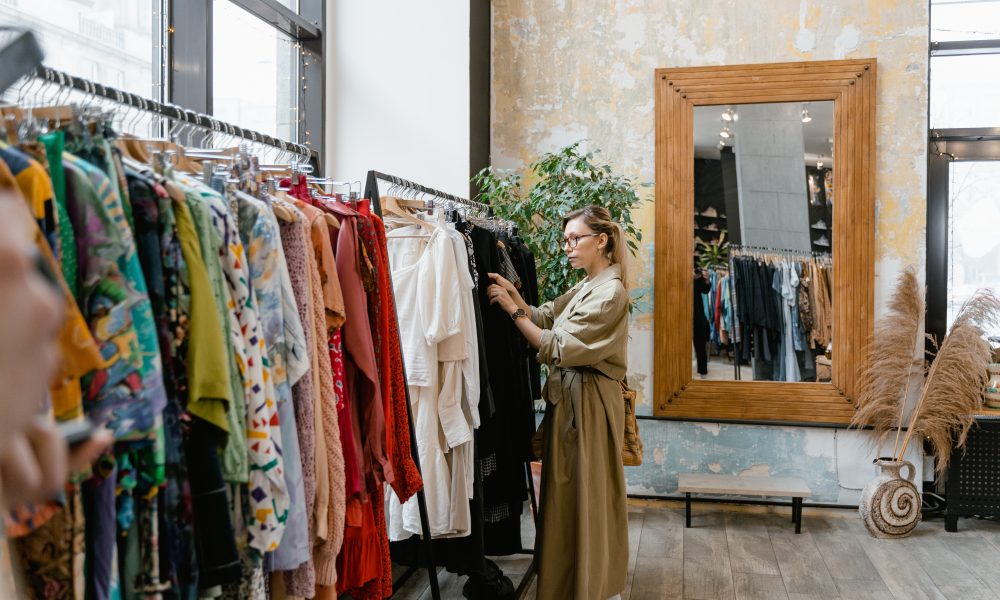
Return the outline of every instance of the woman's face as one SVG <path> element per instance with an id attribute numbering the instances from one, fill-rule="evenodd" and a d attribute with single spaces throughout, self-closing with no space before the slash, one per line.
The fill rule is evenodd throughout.
<path id="1" fill-rule="evenodd" d="M 607 240 L 607 234 L 597 234 L 587 226 L 582 218 L 576 218 L 566 223 L 561 247 L 567 254 L 570 264 L 574 268 L 588 270 L 605 256 Z"/>

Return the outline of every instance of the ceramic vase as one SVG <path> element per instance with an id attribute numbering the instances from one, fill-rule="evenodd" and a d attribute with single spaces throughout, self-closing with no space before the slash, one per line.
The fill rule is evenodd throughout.
<path id="1" fill-rule="evenodd" d="M 1000 363 L 992 363 L 988 366 L 989 376 L 989 382 L 985 391 L 985 401 L 987 406 L 991 408 L 1000 408 Z"/>
<path id="2" fill-rule="evenodd" d="M 913 481 L 917 471 L 911 462 L 887 458 L 880 458 L 874 461 L 879 474 L 866 485 L 862 492 L 859 511 L 868 532 L 875 538 L 900 538 L 908 536 L 921 520 L 921 496 Z M 904 478 L 901 474 L 902 468 L 908 468 L 908 475 Z"/>

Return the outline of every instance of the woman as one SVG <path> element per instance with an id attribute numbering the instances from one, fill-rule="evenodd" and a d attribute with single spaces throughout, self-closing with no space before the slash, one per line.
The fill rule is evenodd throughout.
<path id="1" fill-rule="evenodd" d="M 628 552 L 626 495 L 621 457 L 625 417 L 620 382 L 626 374 L 627 318 L 628 294 L 624 286 L 626 246 L 623 232 L 603 207 L 589 206 L 572 212 L 564 217 L 562 246 L 572 267 L 585 270 L 587 277 L 562 296 L 537 308 L 528 306 L 512 284 L 497 274 L 489 274 L 494 283 L 488 290 L 490 301 L 510 313 L 522 335 L 538 353 L 538 360 L 548 366 L 548 377 L 543 394 L 546 400 L 539 537 L 538 599 L 571 598 L 582 600 L 606 600 L 622 592 L 626 581 Z"/>

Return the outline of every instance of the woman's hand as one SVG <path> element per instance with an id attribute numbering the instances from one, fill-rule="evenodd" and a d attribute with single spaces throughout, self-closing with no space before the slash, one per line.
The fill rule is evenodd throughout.
<path id="1" fill-rule="evenodd" d="M 518 306 L 507 289 L 498 284 L 493 284 L 488 287 L 487 292 L 491 304 L 495 304 L 508 313 L 512 313 L 518 309 Z"/>
<path id="2" fill-rule="evenodd" d="M 0 348 L 0 381 L 4 382 L 0 395 L 0 409 L 4 417 L 0 420 L 0 452 L 4 447 L 9 437 L 22 431 L 41 410 L 48 387 L 59 361 L 58 334 L 63 321 L 63 299 L 58 290 L 45 280 L 34 262 L 36 251 L 31 232 L 37 230 L 22 199 L 0 192 L 0 335 L 4 341 Z"/>
<path id="3" fill-rule="evenodd" d="M 514 284 L 497 273 L 489 273 L 488 275 L 493 283 L 490 289 L 494 287 L 498 287 L 505 291 L 508 298 L 514 303 L 508 312 L 512 312 L 520 308 L 530 314 L 531 308 L 523 299 Z M 489 289 L 487 290 L 492 303 L 494 303 L 492 294 L 489 294 Z M 506 309 L 506 306 L 501 305 L 501 307 Z"/>
<path id="4" fill-rule="evenodd" d="M 3 504 L 8 507 L 27 502 L 42 502 L 52 499 L 65 485 L 70 475 L 93 463 L 107 448 L 112 442 L 112 434 L 106 430 L 99 431 L 87 440 L 70 450 L 54 423 L 36 420 L 23 431 L 11 437 L 0 457 L 0 476 L 3 492 Z"/>

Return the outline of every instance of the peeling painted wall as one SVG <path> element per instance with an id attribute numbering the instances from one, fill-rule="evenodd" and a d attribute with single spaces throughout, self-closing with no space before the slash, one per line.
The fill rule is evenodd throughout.
<path id="1" fill-rule="evenodd" d="M 881 307 L 899 270 L 912 263 L 923 273 L 926 175 L 928 4 L 925 0 L 775 0 L 764 2 L 733 2 L 729 0 L 683 0 L 555 1 L 493 0 L 493 61 L 492 160 L 495 167 L 522 169 L 539 154 L 583 138 L 619 171 L 647 182 L 653 181 L 654 162 L 654 68 L 874 57 L 878 58 L 876 304 Z M 819 502 L 855 502 L 858 490 L 873 472 L 863 434 L 822 429 L 698 424 L 641 420 L 647 453 L 645 466 L 626 470 L 631 492 L 671 495 L 675 490 L 678 471 L 738 473 L 747 469 L 807 477 Z M 632 283 L 639 308 L 632 321 L 629 378 L 640 393 L 640 411 L 650 415 L 652 335 L 652 249 L 654 206 L 649 201 L 638 216 L 645 235 Z M 652 200 L 651 188 L 642 192 Z"/>

